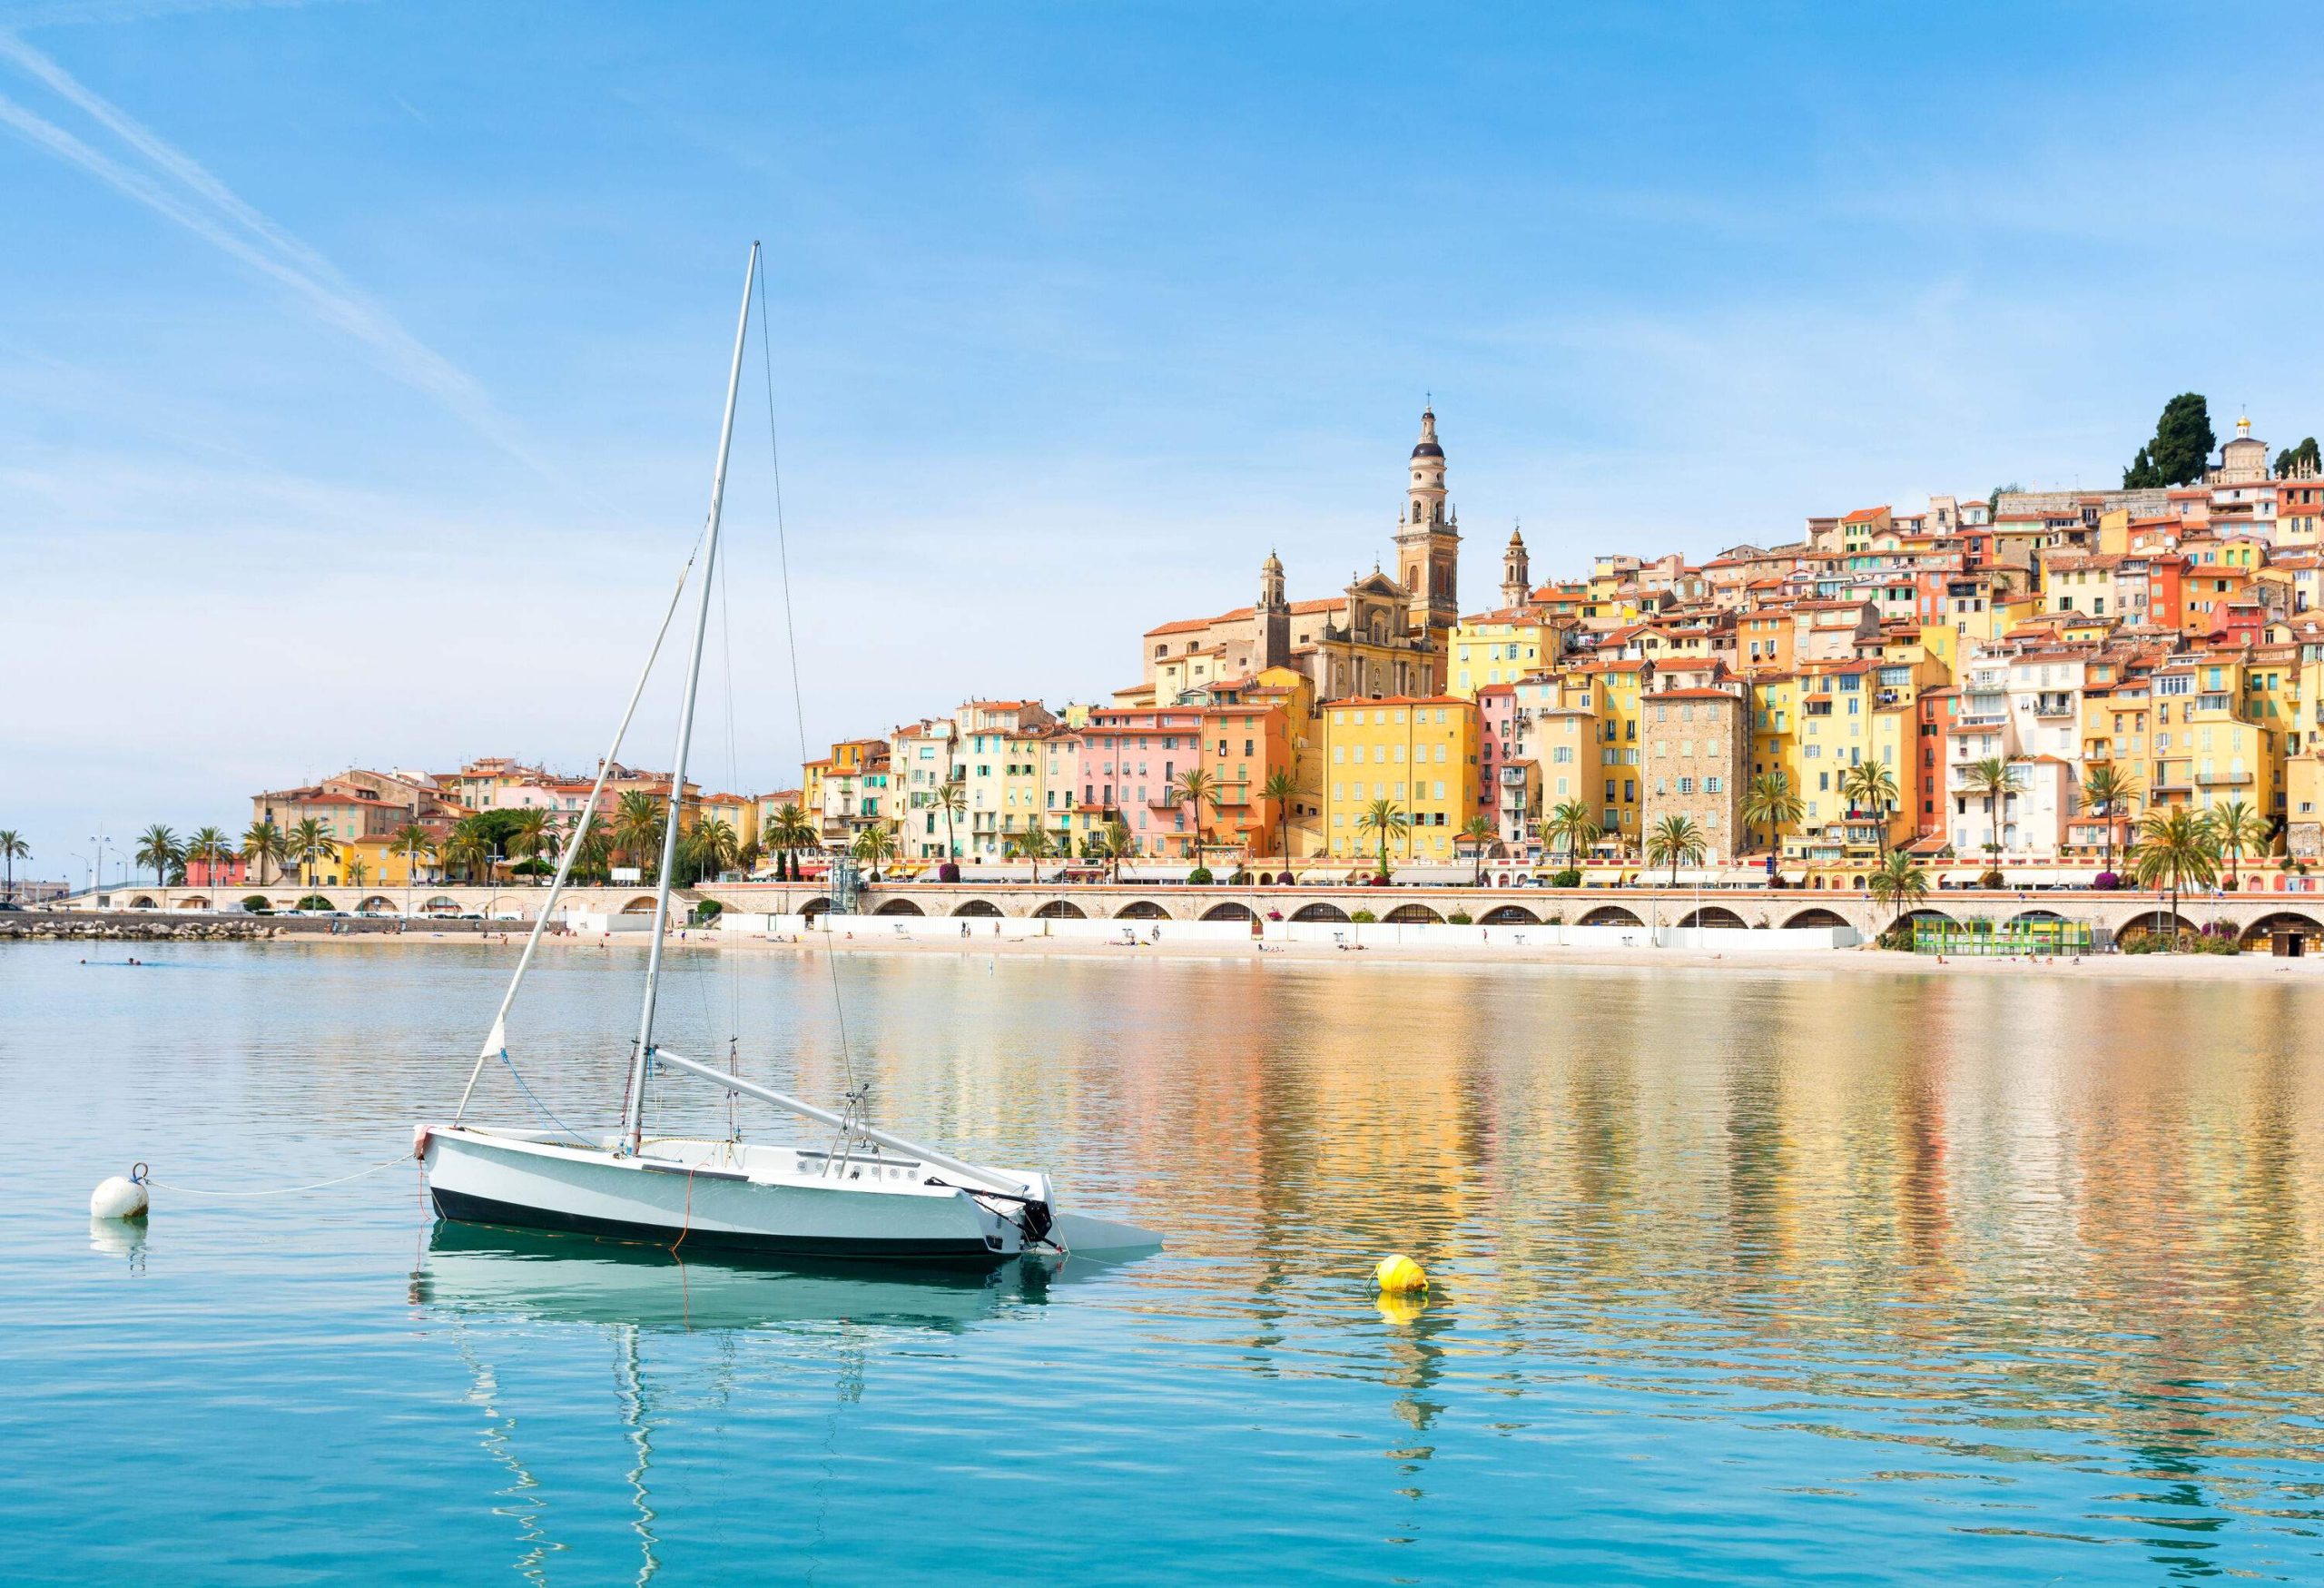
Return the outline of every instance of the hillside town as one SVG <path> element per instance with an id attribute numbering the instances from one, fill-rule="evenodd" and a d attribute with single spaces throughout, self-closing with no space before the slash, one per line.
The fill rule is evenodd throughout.
<path id="1" fill-rule="evenodd" d="M 1610 551 L 1538 584 L 1521 529 L 1506 537 L 1490 603 L 1462 602 L 1462 533 L 1434 412 L 1423 411 L 1385 557 L 1332 594 L 1295 598 L 1283 560 L 1264 557 L 1250 605 L 1157 622 L 1138 635 L 1135 678 L 1085 704 L 983 697 L 832 745 L 791 787 L 761 794 L 684 790 L 685 865 L 694 876 L 793 874 L 840 853 L 891 876 L 1026 860 L 1216 868 L 1483 866 L 1616 876 L 1646 865 L 1845 886 L 1894 853 L 1938 869 L 2038 871 L 2067 884 L 2096 881 L 2137 844 L 2141 820 L 2177 811 L 2200 819 L 2230 867 L 2304 874 L 2324 846 L 2324 616 L 2318 614 L 2324 483 L 2312 439 L 2271 457 L 2245 418 L 2214 454 L 2207 419 L 2189 483 L 1935 498 L 1910 509 L 1878 504 L 1809 518 L 1794 540 L 1731 546 L 1702 562 Z M 350 770 L 313 784 L 256 793 L 243 830 L 202 829 L 162 863 L 201 886 L 285 875 L 350 885 L 545 872 L 575 830 L 597 779 L 491 756 L 448 772 Z M 578 869 L 629 881 L 654 863 L 669 774 L 610 767 Z M 2127 478 L 2159 470 L 2143 450 Z"/>

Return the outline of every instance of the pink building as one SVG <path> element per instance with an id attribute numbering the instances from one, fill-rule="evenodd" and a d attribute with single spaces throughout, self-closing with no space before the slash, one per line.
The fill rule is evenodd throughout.
<path id="1" fill-rule="evenodd" d="M 247 879 L 247 862 L 238 853 L 215 862 L 205 858 L 190 858 L 185 862 L 186 885 L 196 887 L 222 887 L 242 885 Z"/>
<path id="2" fill-rule="evenodd" d="M 1492 822 L 1502 842 L 1515 854 L 1526 853 L 1541 816 L 1541 788 L 1538 765 L 1521 752 L 1516 685 L 1504 683 L 1479 688 L 1475 697 L 1480 715 L 1480 765 L 1477 784 L 1477 813 Z"/>

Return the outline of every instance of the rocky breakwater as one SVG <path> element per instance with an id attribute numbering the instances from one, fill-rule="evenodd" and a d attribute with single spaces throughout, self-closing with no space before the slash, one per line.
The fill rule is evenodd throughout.
<path id="1" fill-rule="evenodd" d="M 34 912 L 0 912 L 0 940 L 91 940 L 147 942 L 248 941 L 275 937 L 276 927 L 261 917 L 205 916 L 183 919 L 142 914 Z"/>

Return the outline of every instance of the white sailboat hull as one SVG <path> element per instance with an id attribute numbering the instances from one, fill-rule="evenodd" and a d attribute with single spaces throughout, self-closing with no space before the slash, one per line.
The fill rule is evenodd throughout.
<path id="1" fill-rule="evenodd" d="M 900 1155 L 857 1153 L 836 1162 L 801 1149 L 716 1142 L 651 1142 L 637 1155 L 507 1132 L 457 1127 L 425 1129 L 419 1149 L 436 1211 L 448 1219 L 579 1233 L 695 1251 L 780 1257 L 865 1258 L 920 1262 L 1001 1263 L 1022 1253 L 1028 1243 L 1007 1202 L 989 1203 Z"/>

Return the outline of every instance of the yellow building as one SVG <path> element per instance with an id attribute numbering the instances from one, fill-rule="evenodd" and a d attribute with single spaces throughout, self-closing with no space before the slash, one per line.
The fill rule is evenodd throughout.
<path id="1" fill-rule="evenodd" d="M 1477 804 L 1479 717 L 1473 702 L 1456 695 L 1332 701 L 1323 707 L 1325 831 L 1333 857 L 1356 859 L 1379 853 L 1380 835 L 1364 826 L 1362 818 L 1376 801 L 1385 800 L 1409 818 L 1409 831 L 1387 843 L 1390 858 L 1450 863 L 1460 858 L 1455 841 Z"/>
<path id="2" fill-rule="evenodd" d="M 433 855 L 422 854 L 415 870 L 405 855 L 389 852 L 395 835 L 384 833 L 337 841 L 338 854 L 334 860 L 317 862 L 314 874 L 328 885 L 367 886 L 388 888 L 426 884 L 438 875 Z M 293 875 L 300 868 L 291 867 Z M 435 842 L 444 842 L 439 834 Z"/>
<path id="3" fill-rule="evenodd" d="M 1568 670 L 1572 675 L 1593 679 L 1597 685 L 1596 720 L 1598 737 L 1591 783 L 1583 796 L 1593 799 L 1603 834 L 1619 852 L 1637 852 L 1640 843 L 1640 696 L 1653 676 L 1653 664 L 1641 660 L 1607 660 L 1581 664 Z"/>
<path id="4" fill-rule="evenodd" d="M 1557 655 L 1557 638 L 1542 616 L 1525 609 L 1507 609 L 1462 618 L 1452 637 L 1451 683 L 1448 693 L 1472 699 L 1480 687 L 1515 681 L 1550 664 Z"/>
<path id="5" fill-rule="evenodd" d="M 2153 674 L 2152 770 L 2148 783 L 2147 802 L 2155 807 L 2183 806 L 2201 811 L 2240 799 L 2264 820 L 2283 811 L 2284 737 L 2280 733 L 2250 718 L 2252 694 L 2262 706 L 2282 699 L 2284 666 L 2277 666 L 2275 685 L 2268 685 L 2266 672 L 2226 653 L 2200 653 L 2173 659 Z"/>

